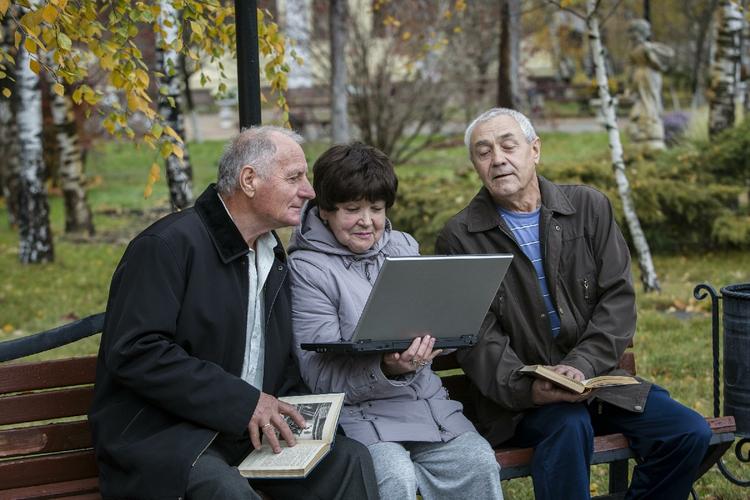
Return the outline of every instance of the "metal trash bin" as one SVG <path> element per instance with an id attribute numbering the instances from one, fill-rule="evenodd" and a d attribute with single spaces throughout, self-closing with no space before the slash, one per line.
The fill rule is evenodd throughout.
<path id="1" fill-rule="evenodd" d="M 723 305 L 724 345 L 723 357 L 724 401 L 724 414 L 734 416 L 736 424 L 736 434 L 745 437 L 750 437 L 750 283 L 727 285 L 721 289 Z"/>
<path id="2" fill-rule="evenodd" d="M 710 284 L 702 283 L 694 288 L 693 295 L 699 301 L 710 295 L 711 299 L 712 323 L 714 417 L 720 417 L 720 404 L 721 382 L 724 386 L 724 397 L 723 414 L 734 416 L 736 427 L 735 456 L 740 463 L 750 463 L 750 416 L 750 283 L 728 285 L 721 289 L 721 297 Z M 750 479 L 741 479 L 726 467 L 722 457 L 717 460 L 717 466 L 724 477 L 734 484 L 743 487 L 750 487 Z M 720 343 L 719 300 L 724 301 L 722 318 L 724 327 L 723 346 L 723 377 L 720 377 Z"/>

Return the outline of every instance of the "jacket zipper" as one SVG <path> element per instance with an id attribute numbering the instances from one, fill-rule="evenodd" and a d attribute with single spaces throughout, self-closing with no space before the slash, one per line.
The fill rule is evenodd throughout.
<path id="1" fill-rule="evenodd" d="M 584 298 L 587 302 L 590 300 L 589 289 L 589 280 L 584 278 L 583 280 L 584 294 Z"/>

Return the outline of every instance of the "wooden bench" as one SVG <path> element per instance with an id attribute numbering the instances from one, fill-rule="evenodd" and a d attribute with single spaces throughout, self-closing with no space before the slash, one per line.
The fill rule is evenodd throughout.
<path id="1" fill-rule="evenodd" d="M 0 500 L 8 499 L 55 498 L 98 499 L 98 474 L 86 417 L 91 401 L 95 376 L 96 357 L 89 356 L 50 361 L 23 363 L 5 363 L 0 366 Z M 97 315 L 41 334 L 0 344 L 0 361 L 8 360 L 8 351 L 15 357 L 49 349 L 100 332 L 103 315 Z M 628 461 L 635 457 L 621 433 L 595 437 L 593 464 L 609 464 L 609 495 L 600 498 L 622 498 L 628 484 Z M 734 417 L 707 419 L 713 431 L 710 451 L 700 470 L 700 475 L 706 472 L 734 442 Z M 496 457 L 501 466 L 501 478 L 506 480 L 530 475 L 531 448 L 502 448 L 496 450 Z M 438 358 L 432 367 L 437 371 L 442 371 L 443 381 L 452 398 L 465 403 L 468 392 L 468 379 L 460 371 L 454 354 Z M 628 351 L 621 362 L 622 367 L 635 374 L 634 355 Z"/>
<path id="2" fill-rule="evenodd" d="M 0 500 L 75 498 L 79 500 L 99 499 L 98 474 L 87 417 L 93 394 L 96 364 L 96 356 L 89 356 L 49 361 L 0 364 Z M 49 331 L 0 344 L 0 361 L 5 361 L 54 348 L 100 332 L 103 324 L 103 313 Z"/>
<path id="3" fill-rule="evenodd" d="M 623 434 L 595 436 L 592 464 L 609 464 L 609 493 L 596 498 L 607 499 L 616 499 L 623 498 L 628 486 L 629 459 L 635 459 L 635 455 L 629 447 L 627 440 Z M 469 380 L 461 371 L 454 353 L 434 359 L 433 368 L 439 374 L 452 399 L 460 401 L 464 404 L 466 416 L 471 419 L 471 406 L 468 402 L 469 394 Z M 700 468 L 698 477 L 702 476 L 724 453 L 733 444 L 735 427 L 734 417 L 706 418 L 713 432 L 710 449 Z M 501 479 L 507 480 L 531 475 L 531 460 L 534 452 L 533 448 L 497 448 L 495 452 L 497 461 L 501 466 Z M 620 367 L 635 375 L 635 358 L 633 352 L 627 351 L 621 360 Z"/>

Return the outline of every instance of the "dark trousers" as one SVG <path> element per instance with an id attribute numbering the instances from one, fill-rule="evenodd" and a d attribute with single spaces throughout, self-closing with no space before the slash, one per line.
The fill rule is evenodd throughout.
<path id="1" fill-rule="evenodd" d="M 593 452 L 594 435 L 621 433 L 627 437 L 631 447 L 641 460 L 635 468 L 626 499 L 684 500 L 688 496 L 698 468 L 707 450 L 712 433 L 704 418 L 697 413 L 670 398 L 667 391 L 654 385 L 649 393 L 644 413 L 633 413 L 605 403 L 561 403 L 542 406 L 526 413 L 509 445 L 535 448 L 532 464 L 532 475 L 536 499 L 589 499 L 589 469 Z"/>
<path id="2" fill-rule="evenodd" d="M 189 476 L 186 496 L 188 500 L 260 500 L 259 490 L 273 499 L 305 499 L 376 500 L 378 496 L 378 489 L 371 458 L 369 452 L 365 446 L 342 435 L 337 435 L 333 449 L 327 455 L 305 479 L 255 480 L 249 481 L 241 476 L 236 467 L 230 466 L 218 447 L 209 447 L 201 456 L 193 467 Z"/>

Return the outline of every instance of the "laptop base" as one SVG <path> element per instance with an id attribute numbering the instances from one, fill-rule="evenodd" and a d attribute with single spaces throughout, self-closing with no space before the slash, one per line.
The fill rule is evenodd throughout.
<path id="1" fill-rule="evenodd" d="M 402 352 L 408 349 L 414 339 L 410 340 L 396 340 L 388 341 L 380 340 L 376 341 L 372 340 L 362 340 L 355 342 L 308 343 L 303 343 L 299 346 L 304 350 L 320 353 L 333 353 L 366 354 L 374 352 L 388 353 L 389 352 Z M 434 349 L 454 349 L 471 347 L 477 343 L 477 336 L 471 335 L 467 335 L 459 337 L 436 339 Z"/>

